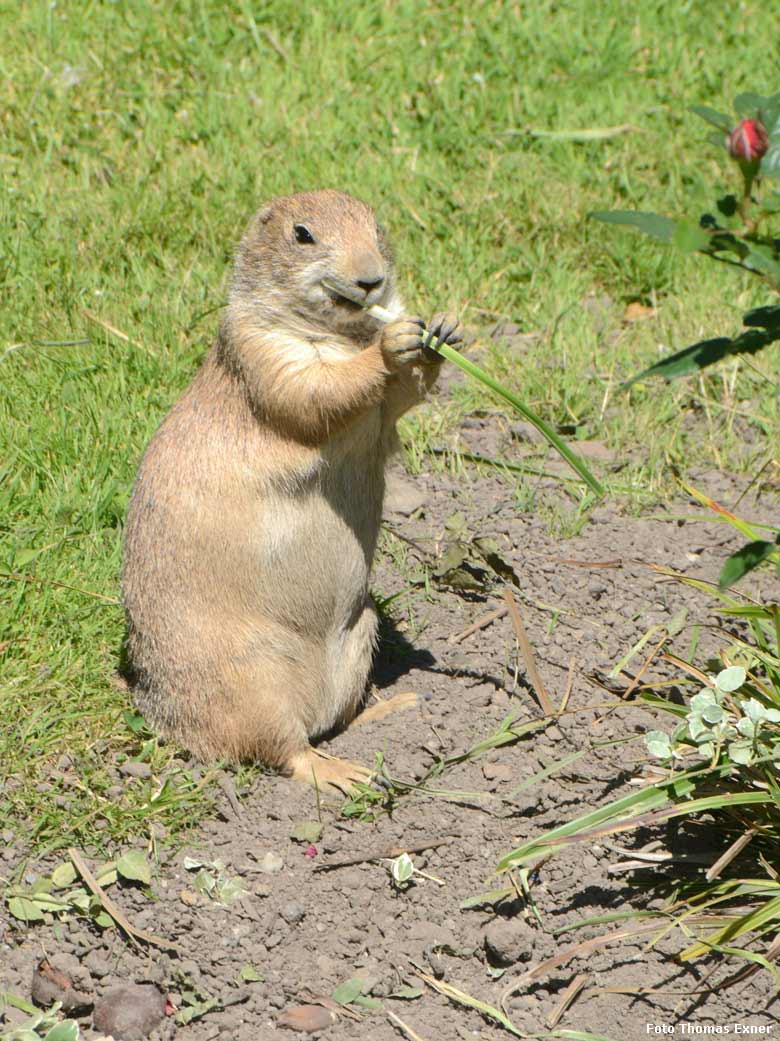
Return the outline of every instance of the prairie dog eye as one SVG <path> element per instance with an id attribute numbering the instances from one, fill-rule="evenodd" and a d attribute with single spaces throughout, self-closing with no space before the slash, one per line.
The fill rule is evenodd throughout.
<path id="1" fill-rule="evenodd" d="M 306 226 L 302 224 L 296 224 L 293 229 L 296 241 L 300 244 L 314 244 L 315 240 L 312 234 Z"/>

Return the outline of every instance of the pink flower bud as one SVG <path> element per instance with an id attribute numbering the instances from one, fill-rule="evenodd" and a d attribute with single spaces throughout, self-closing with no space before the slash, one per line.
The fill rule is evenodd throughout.
<path id="1" fill-rule="evenodd" d="M 730 155 L 735 159 L 748 162 L 759 160 L 766 154 L 769 146 L 768 132 L 759 120 L 745 119 L 733 129 L 728 138 L 727 143 Z"/>
<path id="2" fill-rule="evenodd" d="M 303 854 L 306 858 L 315 858 L 318 854 L 318 849 L 314 844 L 310 844 L 306 849 Z"/>

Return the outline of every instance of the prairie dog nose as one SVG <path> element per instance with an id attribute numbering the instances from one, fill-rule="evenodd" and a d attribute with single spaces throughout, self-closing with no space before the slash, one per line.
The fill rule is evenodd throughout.
<path id="1" fill-rule="evenodd" d="M 367 293 L 369 293 L 374 289 L 378 288 L 384 283 L 384 275 L 382 274 L 370 279 L 365 278 L 357 280 L 357 285 Z"/>
<path id="2" fill-rule="evenodd" d="M 379 254 L 373 252 L 362 253 L 355 258 L 353 264 L 353 275 L 355 284 L 367 294 L 381 286 L 385 279 L 385 265 L 383 259 Z"/>

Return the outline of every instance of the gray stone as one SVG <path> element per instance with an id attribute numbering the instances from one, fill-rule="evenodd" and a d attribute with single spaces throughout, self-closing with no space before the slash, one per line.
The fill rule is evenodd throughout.
<path id="1" fill-rule="evenodd" d="M 484 946 L 489 959 L 492 963 L 503 966 L 530 960 L 533 952 L 533 933 L 529 926 L 521 919 L 514 918 L 510 919 L 497 918 L 489 925 L 484 934 Z"/>
<path id="2" fill-rule="evenodd" d="M 295 924 L 301 921 L 304 917 L 306 912 L 302 904 L 296 901 L 290 901 L 283 906 L 280 911 L 281 917 L 289 924 Z"/>
<path id="3" fill-rule="evenodd" d="M 97 949 L 90 952 L 85 958 L 83 963 L 94 978 L 100 979 L 110 974 L 112 970 L 111 962 L 103 950 Z"/>
<path id="4" fill-rule="evenodd" d="M 125 762 L 119 768 L 120 773 L 125 776 L 144 779 L 151 777 L 151 768 L 148 763 L 138 762 Z"/>
<path id="5" fill-rule="evenodd" d="M 152 984 L 126 984 L 111 989 L 96 1003 L 93 1016 L 93 1024 L 96 1030 L 113 1037 L 117 1041 L 137 1041 L 148 1036 L 164 1019 L 166 1004 L 165 996 Z"/>

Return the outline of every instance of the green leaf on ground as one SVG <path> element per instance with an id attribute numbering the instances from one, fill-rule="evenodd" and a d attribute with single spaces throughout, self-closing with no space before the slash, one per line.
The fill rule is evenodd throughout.
<path id="1" fill-rule="evenodd" d="M 387 996 L 391 999 L 400 1000 L 416 1000 L 423 996 L 424 992 L 422 988 L 410 986 L 405 986 Z"/>
<path id="2" fill-rule="evenodd" d="M 50 875 L 53 888 L 58 889 L 65 888 L 72 885 L 78 879 L 78 874 L 72 862 L 66 861 L 58 866 Z"/>
<path id="3" fill-rule="evenodd" d="M 339 1004 L 346 1005 L 353 1003 L 357 997 L 361 995 L 366 981 L 359 977 L 353 977 L 338 986 L 331 994 L 332 999 Z"/>
<path id="4" fill-rule="evenodd" d="M 322 836 L 323 825 L 316 821 L 302 821 L 294 824 L 290 833 L 290 838 L 294 841 L 309 844 L 318 842 Z"/>
<path id="5" fill-rule="evenodd" d="M 607 223 L 634 227 L 644 234 L 663 242 L 672 243 L 678 223 L 670 218 L 650 212 L 623 210 L 612 210 L 610 211 L 595 211 L 590 214 L 591 218 Z"/>
<path id="6" fill-rule="evenodd" d="M 382 1009 L 382 1002 L 377 998 L 360 994 L 353 1000 L 353 1004 L 372 1010 L 377 1010 Z"/>
<path id="7" fill-rule="evenodd" d="M 756 540 L 746 544 L 727 558 L 721 570 L 718 581 L 720 589 L 724 589 L 734 584 L 768 558 L 779 548 L 776 543 L 763 540 Z"/>
<path id="8" fill-rule="evenodd" d="M 13 897 L 8 900 L 8 910 L 11 915 L 21 921 L 27 922 L 42 921 L 44 917 L 43 912 L 37 902 L 26 897 Z"/>
<path id="9" fill-rule="evenodd" d="M 141 882 L 147 885 L 151 884 L 151 868 L 145 855 L 139 850 L 129 850 L 116 861 L 116 869 L 119 875 L 128 880 Z"/>
<path id="10" fill-rule="evenodd" d="M 202 1017 L 215 1008 L 220 1006 L 222 1001 L 217 997 L 203 997 L 199 995 L 196 997 L 192 997 L 185 1008 L 183 1008 L 176 1014 L 175 1019 L 176 1023 L 183 1026 L 188 1024 L 193 1021 Z"/>
<path id="11" fill-rule="evenodd" d="M 46 1033 L 44 1041 L 78 1041 L 79 1035 L 79 1027 L 78 1023 L 72 1020 L 66 1020 L 59 1023 Z"/>
<path id="12" fill-rule="evenodd" d="M 265 978 L 252 964 L 245 964 L 241 969 L 239 975 L 241 979 L 246 982 L 263 982 Z"/>

